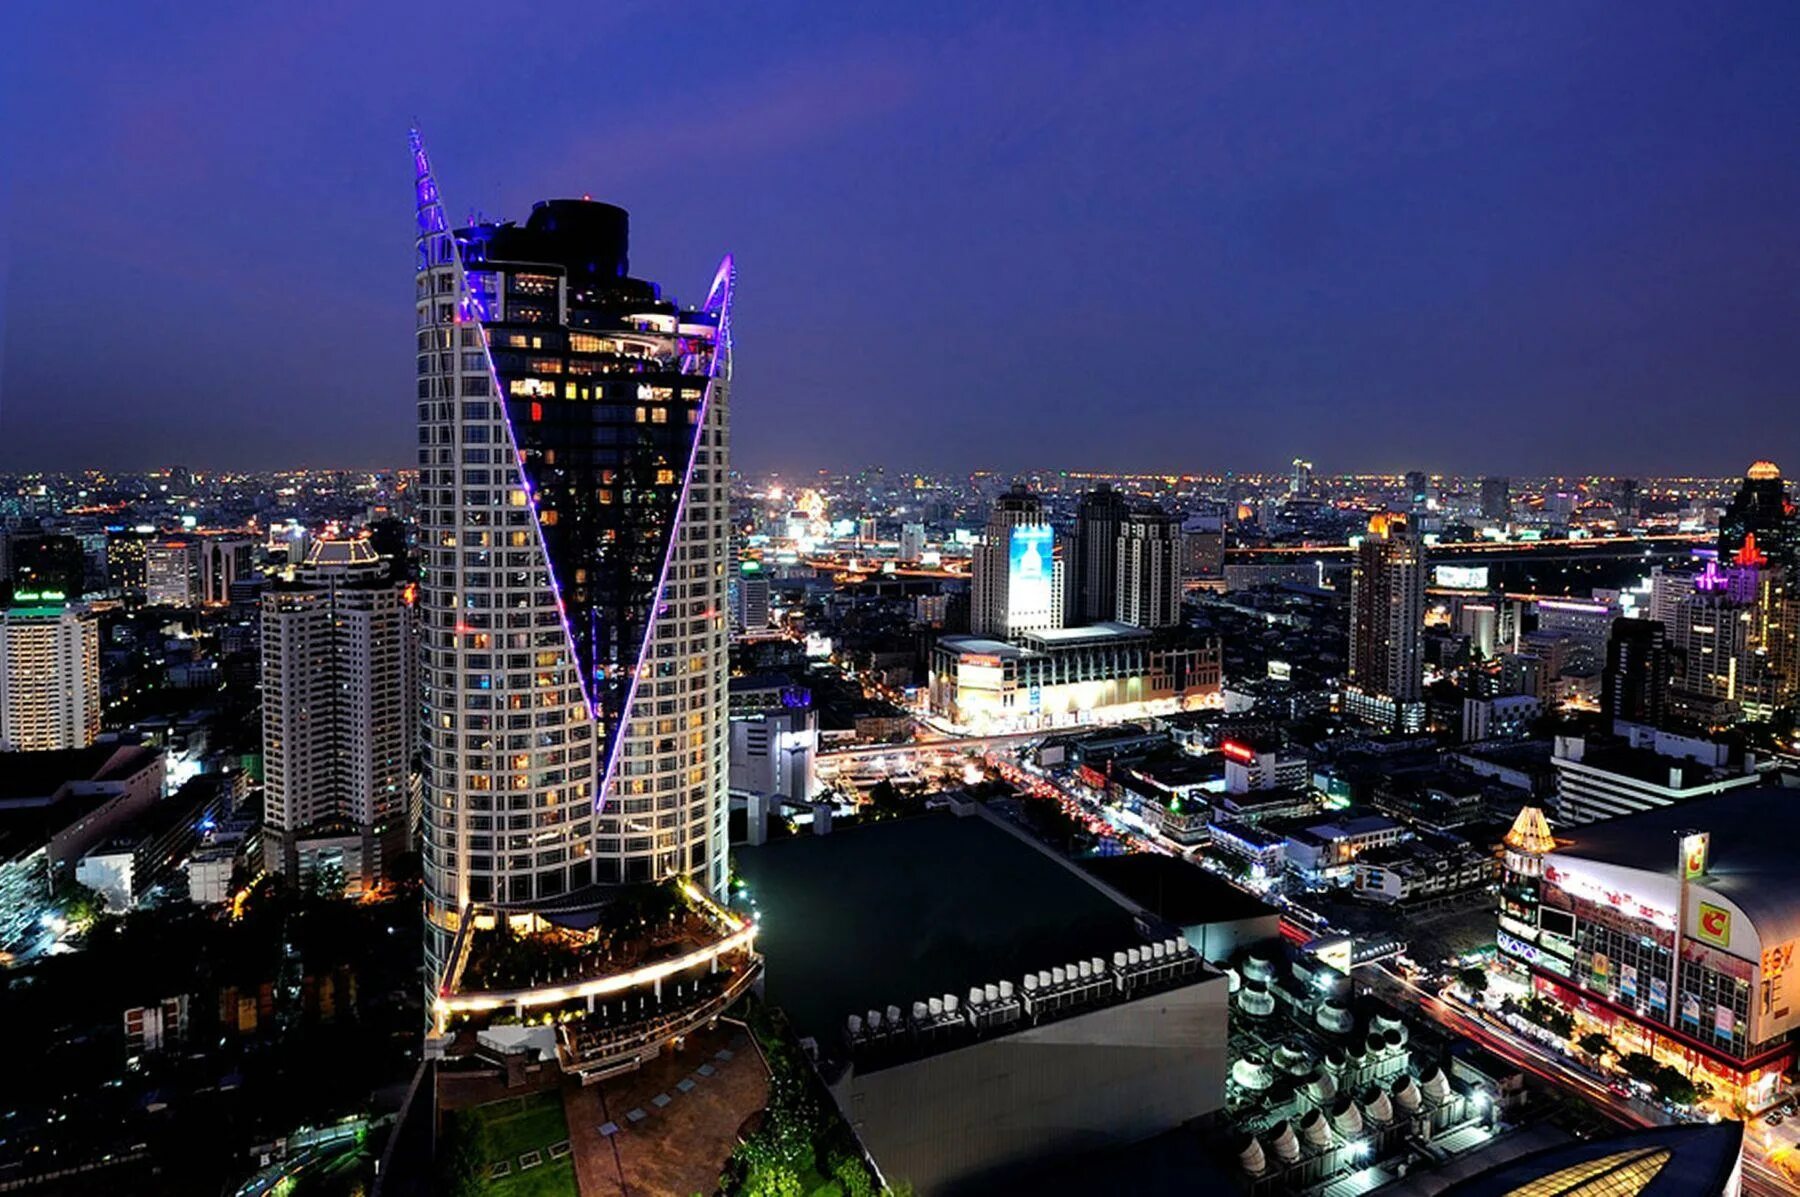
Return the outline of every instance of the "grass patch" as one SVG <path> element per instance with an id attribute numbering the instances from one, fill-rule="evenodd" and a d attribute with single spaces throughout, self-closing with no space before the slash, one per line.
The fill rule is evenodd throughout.
<path id="1" fill-rule="evenodd" d="M 552 1090 L 489 1103 L 471 1111 L 481 1122 L 480 1140 L 484 1166 L 504 1159 L 514 1166 L 510 1176 L 485 1181 L 484 1191 L 499 1197 L 577 1197 L 577 1185 L 572 1158 L 549 1159 L 548 1146 L 568 1137 L 568 1129 L 560 1092 Z M 538 1151 L 545 1161 L 529 1170 L 519 1170 L 519 1156 L 529 1151 Z"/>

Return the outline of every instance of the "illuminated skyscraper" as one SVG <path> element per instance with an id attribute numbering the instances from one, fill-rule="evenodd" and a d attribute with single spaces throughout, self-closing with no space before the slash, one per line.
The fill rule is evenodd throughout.
<path id="1" fill-rule="evenodd" d="M 1423 542 L 1402 515 L 1377 515 L 1358 549 L 1352 571 L 1350 609 L 1349 681 L 1344 698 L 1345 711 L 1356 719 L 1395 730 L 1413 730 L 1423 725 L 1423 664 L 1422 645 L 1427 564 Z"/>
<path id="2" fill-rule="evenodd" d="M 1027 632 L 1063 627 L 1064 577 L 1061 561 L 1055 554 L 1055 535 L 1039 497 L 1018 483 L 997 499 L 988 521 L 985 536 L 974 552 L 970 627 L 974 635 L 1005 639 Z"/>
<path id="3" fill-rule="evenodd" d="M 688 876 L 715 894 L 726 884 L 727 472 L 732 262 L 724 260 L 700 308 L 683 308 L 628 273 L 628 215 L 622 208 L 586 200 L 540 201 L 523 223 L 485 223 L 451 231 L 423 150 L 414 140 L 418 206 L 417 328 L 424 724 L 423 840 L 430 964 L 435 972 L 462 913 L 472 902 L 513 908 L 580 907 L 606 884 Z"/>
<path id="4" fill-rule="evenodd" d="M 64 605 L 61 596 L 47 597 L 22 592 L 14 596 L 19 605 L 0 613 L 0 751 L 38 751 L 83 748 L 93 743 L 100 730 L 99 632 L 95 618 L 85 607 Z"/>

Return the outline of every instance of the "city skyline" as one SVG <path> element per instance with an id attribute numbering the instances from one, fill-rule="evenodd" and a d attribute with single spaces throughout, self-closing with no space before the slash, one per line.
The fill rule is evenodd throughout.
<path id="1" fill-rule="evenodd" d="M 518 212 L 530 198 L 587 189 L 628 206 L 667 205 L 672 218 L 643 247 L 673 278 L 705 278 L 726 237 L 702 172 L 722 167 L 732 176 L 731 242 L 761 288 L 746 320 L 748 398 L 766 415 L 741 436 L 744 467 L 795 472 L 879 459 L 948 470 L 1017 469 L 1082 449 L 1091 469 L 1279 468 L 1295 454 L 1359 469 L 1728 475 L 1754 456 L 1796 457 L 1777 420 L 1800 364 L 1789 342 L 1800 256 L 1786 222 L 1800 179 L 1785 142 L 1796 84 L 1783 70 L 1797 32 L 1770 12 L 1644 14 L 1626 7 L 1537 17 L 1416 10 L 1379 20 L 1265 9 L 1098 20 L 1075 11 L 887 14 L 851 6 L 823 23 L 735 15 L 679 35 L 695 100 L 664 116 L 667 83 L 647 68 L 668 36 L 624 24 L 580 37 L 555 20 L 514 34 L 559 62 L 600 63 L 631 137 L 590 130 L 577 88 L 545 106 L 534 88 L 433 91 L 410 68 L 400 16 L 323 8 L 296 29 L 245 13 L 202 13 L 177 29 L 143 13 L 94 32 L 42 12 L 27 18 L 21 67 L 7 80 L 9 150 L 34 182 L 9 194 L 1 468 L 141 465 L 143 454 L 200 465 L 385 464 L 407 457 L 406 364 L 390 333 L 406 317 L 388 221 L 407 180 L 392 166 L 396 141 L 416 115 L 458 170 L 446 185 L 466 207 Z M 115 320 L 95 347 L 89 291 L 73 283 L 105 271 Z M 823 345 L 850 346 L 861 367 L 848 394 Z M 660 149 L 665 138 L 708 146 L 689 163 Z M 1705 418 L 1705 439 L 1645 435 Z M 79 93 L 47 85 L 45 71 L 91 79 Z M 1139 312 L 1167 310 L 1148 344 Z M 232 361 L 233 369 L 196 378 L 199 360 Z"/>

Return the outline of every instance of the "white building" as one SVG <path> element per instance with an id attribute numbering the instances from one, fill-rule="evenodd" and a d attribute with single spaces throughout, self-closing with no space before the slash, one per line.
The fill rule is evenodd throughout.
<path id="1" fill-rule="evenodd" d="M 345 882 L 360 889 L 379 883 L 386 859 L 404 846 L 408 768 L 406 723 L 414 716 L 408 705 L 405 620 L 401 592 L 367 540 L 316 540 L 293 581 L 274 585 L 262 598 L 263 737 L 265 780 L 264 868 L 292 879 L 303 878 L 307 840 L 353 834 L 365 841 Z"/>
<path id="2" fill-rule="evenodd" d="M 1160 511 L 1131 511 L 1121 526 L 1117 546 L 1116 618 L 1120 622 L 1148 628 L 1174 627 L 1182 622 L 1182 573 L 1180 520 Z"/>
<path id="3" fill-rule="evenodd" d="M 971 612 L 971 634 L 1009 640 L 1026 633 L 1063 627 L 1065 581 L 1062 563 L 1055 553 L 1055 534 L 1038 497 L 1017 484 L 995 502 L 982 542 L 974 549 Z"/>
<path id="4" fill-rule="evenodd" d="M 13 607 L 0 616 L 0 751 L 36 751 L 81 748 L 93 743 L 100 730 L 99 634 L 96 620 L 85 607 L 56 604 Z"/>
<path id="5" fill-rule="evenodd" d="M 1591 742 L 1579 736 L 1557 736 L 1552 761 L 1556 782 L 1555 814 L 1560 825 L 1571 826 L 1599 821 L 1757 784 L 1760 779 L 1753 759 L 1734 760 L 1727 746 L 1622 723 L 1617 725 L 1627 737 L 1624 742 Z"/>
<path id="6" fill-rule="evenodd" d="M 151 606 L 192 607 L 200 601 L 201 588 L 200 565 L 200 549 L 197 539 L 190 537 L 172 537 L 151 542 L 144 551 L 145 585 L 145 603 Z"/>

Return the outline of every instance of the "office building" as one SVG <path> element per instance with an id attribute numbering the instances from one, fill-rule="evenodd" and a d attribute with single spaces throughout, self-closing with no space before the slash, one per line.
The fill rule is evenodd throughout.
<path id="1" fill-rule="evenodd" d="M 1504 524 L 1510 517 L 1510 482 L 1506 477 L 1483 477 L 1479 483 L 1479 511 L 1482 519 Z"/>
<path id="2" fill-rule="evenodd" d="M 1182 584 L 1180 520 L 1159 510 L 1132 511 L 1121 528 L 1117 546 L 1116 617 L 1119 622 L 1152 629 L 1173 627 L 1182 623 Z"/>
<path id="3" fill-rule="evenodd" d="M 192 537 L 170 537 L 151 542 L 145 549 L 144 568 L 145 572 L 144 599 L 146 605 L 185 608 L 197 605 L 201 595 L 200 548 L 198 540 Z"/>
<path id="4" fill-rule="evenodd" d="M 1194 515 L 1185 520 L 1181 531 L 1183 550 L 1182 572 L 1184 581 L 1220 578 L 1224 571 L 1224 539 L 1222 517 L 1209 515 Z"/>
<path id="5" fill-rule="evenodd" d="M 703 894 L 725 891 L 727 846 L 726 697 L 730 531 L 727 493 L 732 265 L 727 257 L 698 308 L 682 307 L 630 273 L 628 213 L 588 199 L 540 201 L 525 221 L 450 228 L 423 150 L 414 140 L 419 225 L 417 289 L 420 444 L 421 621 L 426 650 L 423 803 L 428 972 L 441 967 L 463 912 L 475 904 L 524 908 L 581 903 L 594 885 L 690 877 Z"/>
<path id="6" fill-rule="evenodd" d="M 1758 783 L 1755 761 L 1725 744 L 1624 723 L 1620 737 L 1594 738 L 1570 735 L 1556 737 L 1551 761 L 1555 779 L 1554 809 L 1561 825 L 1578 825 L 1681 803 Z"/>
<path id="7" fill-rule="evenodd" d="M 1403 477 L 1403 496 L 1412 511 L 1422 511 L 1428 506 L 1431 496 L 1431 491 L 1428 475 L 1421 471 L 1408 471 Z"/>
<path id="8" fill-rule="evenodd" d="M 108 528 L 106 549 L 109 588 L 128 602 L 135 604 L 144 600 L 147 545 L 155 538 L 155 530 L 148 525 L 132 528 Z"/>
<path id="9" fill-rule="evenodd" d="M 899 560 L 907 562 L 918 562 L 924 557 L 926 542 L 926 530 L 923 524 L 910 522 L 902 524 L 898 552 Z"/>
<path id="10" fill-rule="evenodd" d="M 974 548 L 971 611 L 971 634 L 1009 640 L 1025 633 L 1060 628 L 1064 623 L 1064 579 L 1062 560 L 1055 550 L 1055 535 L 1039 497 L 1018 483 L 996 500 L 982 542 Z"/>
<path id="11" fill-rule="evenodd" d="M 0 751 L 40 751 L 84 748 L 93 743 L 100 730 L 101 710 L 98 625 L 93 615 L 84 607 L 18 594 L 21 603 L 0 614 Z"/>
<path id="12" fill-rule="evenodd" d="M 734 623 L 737 630 L 744 634 L 757 634 L 766 630 L 770 622 L 770 581 L 759 560 L 747 559 L 738 564 L 738 575 L 732 589 Z"/>
<path id="13" fill-rule="evenodd" d="M 1370 520 L 1369 531 L 1357 549 L 1351 581 L 1349 667 L 1344 702 L 1345 712 L 1359 721 L 1396 730 L 1412 730 L 1424 725 L 1422 641 L 1427 568 L 1424 544 L 1402 515 L 1379 515 Z"/>
<path id="14" fill-rule="evenodd" d="M 1534 989 L 1577 1011 L 1577 1032 L 1598 1031 L 1710 1084 L 1721 1099 L 1757 1110 L 1772 1101 L 1793 1069 L 1800 1003 L 1794 1000 L 1791 960 L 1800 920 L 1800 872 L 1793 867 L 1793 845 L 1800 834 L 1800 806 L 1786 787 L 1753 786 L 1580 827 L 1559 826 L 1553 840 L 1529 807 L 1507 838 L 1497 940 L 1501 954 L 1528 975 Z"/>
<path id="15" fill-rule="evenodd" d="M 1613 622 L 1610 633 L 1602 689 L 1602 710 L 1611 725 L 1623 721 L 1655 727 L 1666 721 L 1672 674 L 1667 630 L 1662 624 L 1649 619 L 1620 619 Z"/>
<path id="16" fill-rule="evenodd" d="M 14 594 L 47 594 L 76 601 L 85 593 L 86 561 L 82 544 L 76 536 L 56 534 L 39 534 L 12 537 L 9 549 L 10 575 Z"/>
<path id="17" fill-rule="evenodd" d="M 229 602 L 232 584 L 253 576 L 254 541 L 245 538 L 222 536 L 208 536 L 197 542 L 199 601 L 206 605 L 223 605 Z"/>
<path id="18" fill-rule="evenodd" d="M 1083 495 L 1078 505 L 1074 539 L 1070 613 L 1070 623 L 1089 624 L 1123 618 L 1118 615 L 1121 540 L 1130 511 L 1126 498 L 1104 483 Z"/>
<path id="19" fill-rule="evenodd" d="M 1753 542 L 1752 552 L 1760 552 L 1776 564 L 1786 566 L 1800 565 L 1800 520 L 1796 520 L 1780 468 L 1768 460 L 1759 460 L 1749 467 L 1738 490 L 1720 519 L 1718 548 L 1721 561 L 1731 560 L 1743 550 L 1747 542 Z"/>
<path id="20" fill-rule="evenodd" d="M 291 581 L 278 582 L 263 594 L 261 605 L 264 789 L 264 868 L 299 882 L 323 862 L 337 863 L 349 888 L 377 886 L 394 856 L 404 847 L 409 769 L 407 723 L 416 717 L 408 702 L 407 633 L 402 591 L 367 539 L 318 539 Z"/>
<path id="21" fill-rule="evenodd" d="M 1292 460 L 1288 491 L 1291 497 L 1300 498 L 1311 497 L 1314 483 L 1314 467 L 1312 462 L 1297 457 Z"/>
<path id="22" fill-rule="evenodd" d="M 820 792 L 815 769 L 819 744 L 819 718 L 808 691 L 794 686 L 785 675 L 732 678 L 729 687 L 729 778 L 731 791 L 763 800 L 762 810 L 775 801 L 804 806 Z"/>

